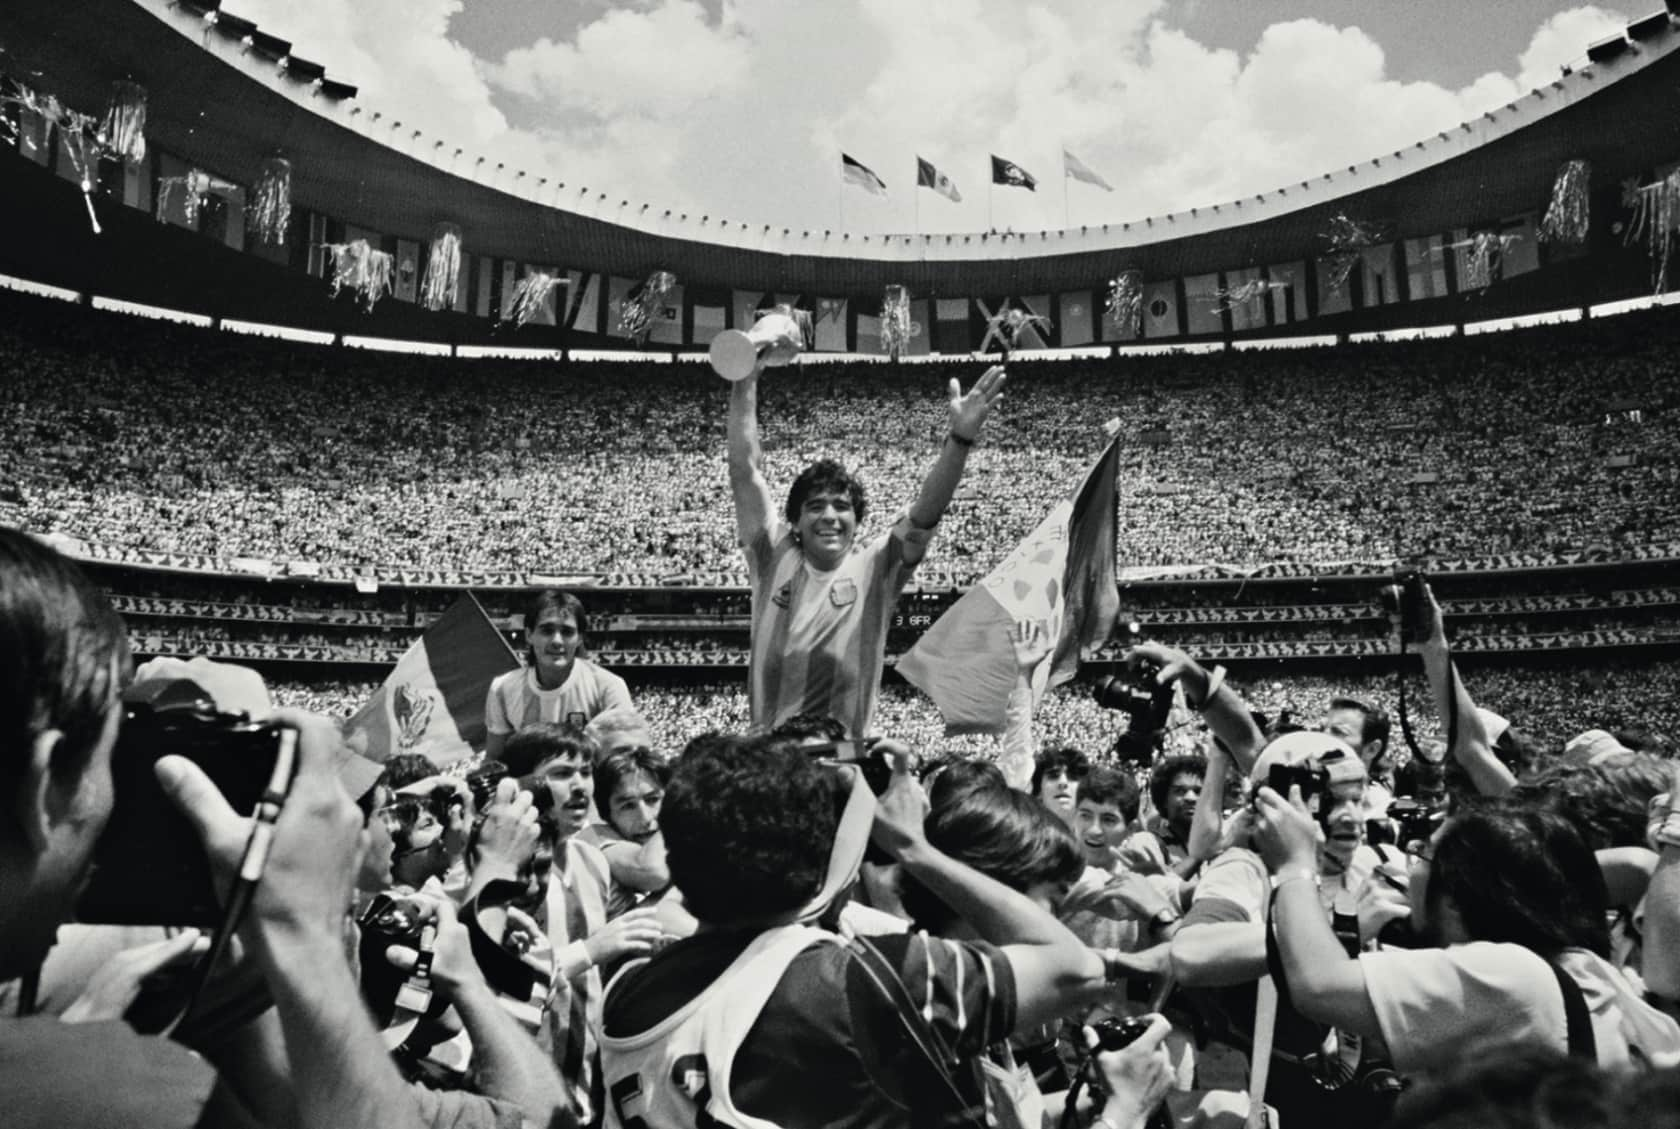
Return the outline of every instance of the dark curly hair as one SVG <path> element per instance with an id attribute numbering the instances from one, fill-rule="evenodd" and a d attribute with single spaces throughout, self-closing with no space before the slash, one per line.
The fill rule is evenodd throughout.
<path id="1" fill-rule="evenodd" d="M 1038 795 L 1044 776 L 1052 772 L 1065 769 L 1071 779 L 1082 780 L 1090 771 L 1090 761 L 1086 754 L 1077 748 L 1065 747 L 1043 750 L 1037 756 L 1031 782 L 1030 792 L 1034 797 Z"/>
<path id="2" fill-rule="evenodd" d="M 1435 844 L 1426 888 L 1426 911 L 1431 921 L 1439 921 L 1442 903 L 1450 898 L 1471 940 L 1519 944 L 1550 960 L 1565 948 L 1579 947 L 1608 958 L 1607 890 L 1596 856 L 1567 818 L 1506 799 L 1479 802 L 1447 820 Z"/>
<path id="3" fill-rule="evenodd" d="M 1085 869 L 1080 843 L 1062 821 L 1031 796 L 1014 789 L 980 786 L 958 791 L 944 805 L 931 808 L 923 827 L 929 843 L 953 858 L 1023 894 L 1037 882 L 1075 881 Z M 943 900 L 907 872 L 901 878 L 902 903 L 918 927 L 936 934 L 948 929 L 955 916 Z"/>
<path id="4" fill-rule="evenodd" d="M 837 811 L 833 784 L 824 769 L 800 752 L 780 742 L 746 738 L 712 737 L 691 743 L 675 764 L 660 816 L 672 879 L 695 917 L 708 924 L 746 922 L 796 910 L 817 893 L 824 880 L 836 830 Z"/>
<path id="5" fill-rule="evenodd" d="M 785 515 L 788 525 L 797 527 L 802 508 L 809 497 L 820 492 L 844 493 L 850 500 L 856 521 L 861 525 L 866 513 L 866 498 L 863 484 L 840 463 L 832 459 L 823 458 L 814 462 L 801 471 L 790 488 L 785 507 Z"/>
<path id="6" fill-rule="evenodd" d="M 1164 809 L 1174 778 L 1182 774 L 1189 774 L 1205 779 L 1207 772 L 1207 760 L 1203 756 L 1192 754 L 1167 757 L 1157 763 L 1151 773 L 1149 784 L 1149 792 L 1154 809 L 1158 813 Z"/>
<path id="7" fill-rule="evenodd" d="M 1136 780 L 1131 773 L 1107 765 L 1097 765 L 1084 777 L 1079 786 L 1078 799 L 1081 804 L 1088 802 L 1097 805 L 1113 804 L 1128 823 L 1137 817 L 1141 800 L 1141 793 Z"/>
<path id="8" fill-rule="evenodd" d="M 664 757 L 646 748 L 620 749 L 601 757 L 594 767 L 593 796 L 597 814 L 610 825 L 616 828 L 611 809 L 613 794 L 625 779 L 638 773 L 647 776 L 662 791 L 668 786 L 672 769 Z"/>

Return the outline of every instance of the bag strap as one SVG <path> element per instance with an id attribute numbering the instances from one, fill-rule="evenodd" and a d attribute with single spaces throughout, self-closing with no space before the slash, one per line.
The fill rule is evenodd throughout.
<path id="1" fill-rule="evenodd" d="M 1597 1059 L 1596 1037 L 1592 1027 L 1584 994 L 1578 983 L 1556 961 L 1548 960 L 1548 964 L 1556 979 L 1563 998 L 1567 1029 L 1568 1055 L 1596 1063 Z"/>
<path id="2" fill-rule="evenodd" d="M 956 1082 L 952 1070 L 958 1060 L 940 1035 L 923 1017 L 897 971 L 876 946 L 865 937 L 857 936 L 847 946 L 865 973 L 892 1006 L 903 1028 L 952 1097 L 960 1121 L 952 1120 L 952 1124 L 970 1123 L 979 1126 L 983 1124 L 983 1117 L 976 1119 L 969 1117 L 970 1103 Z"/>

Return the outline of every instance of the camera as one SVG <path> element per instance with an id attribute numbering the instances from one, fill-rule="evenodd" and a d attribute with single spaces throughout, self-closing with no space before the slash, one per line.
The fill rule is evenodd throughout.
<path id="1" fill-rule="evenodd" d="M 842 740 L 806 746 L 801 750 L 814 759 L 845 764 L 855 764 L 872 792 L 877 796 L 883 795 L 891 783 L 892 765 L 886 755 L 873 749 L 874 740 Z"/>
<path id="2" fill-rule="evenodd" d="M 218 926 L 220 911 L 204 846 L 187 817 L 166 797 L 153 769 L 163 755 L 182 755 L 202 769 L 237 814 L 251 816 L 270 784 L 283 737 L 282 727 L 219 712 L 210 695 L 191 679 L 159 679 L 136 684 L 123 693 L 121 728 L 110 758 L 114 801 L 111 816 L 95 849 L 90 880 L 79 901 L 76 914 L 82 922 L 106 924 Z"/>
<path id="3" fill-rule="evenodd" d="M 1098 1039 L 1098 1052 L 1112 1052 L 1122 1049 L 1134 1042 L 1150 1029 L 1152 1020 L 1145 1016 L 1130 1017 L 1108 1017 L 1092 1025 Z"/>
<path id="4" fill-rule="evenodd" d="M 1329 784 L 1329 771 L 1323 767 L 1304 763 L 1295 765 L 1272 764 L 1269 769 L 1266 784 L 1283 798 L 1288 799 L 1291 786 L 1299 786 L 1301 799 L 1311 807 L 1312 798 L 1327 791 Z"/>
<path id="5" fill-rule="evenodd" d="M 1414 842 L 1429 840 L 1444 818 L 1444 812 L 1414 799 L 1400 798 L 1391 802 L 1388 809 L 1388 816 L 1395 826 L 1397 843 L 1403 848 Z"/>
<path id="6" fill-rule="evenodd" d="M 501 779 L 509 775 L 509 769 L 503 762 L 487 759 L 470 772 L 465 779 L 474 801 L 475 810 L 482 812 L 494 801 L 497 786 Z"/>
<path id="7" fill-rule="evenodd" d="M 1428 589 L 1423 573 L 1417 570 L 1401 569 L 1394 574 L 1393 582 L 1379 590 L 1379 600 L 1385 613 L 1399 618 L 1403 638 L 1410 643 L 1421 643 L 1427 640 L 1429 632 L 1429 610 Z"/>
<path id="8" fill-rule="evenodd" d="M 1095 687 L 1094 697 L 1100 708 L 1125 712 L 1128 717 L 1128 728 L 1115 741 L 1113 751 L 1120 760 L 1133 763 L 1147 763 L 1152 760 L 1168 722 L 1174 698 L 1173 684 L 1161 684 L 1157 681 L 1158 667 L 1149 663 L 1141 663 L 1134 668 L 1102 678 Z"/>
<path id="9" fill-rule="evenodd" d="M 389 1025 L 394 1014 L 397 995 L 407 976 L 392 965 L 386 955 L 389 946 L 400 945 L 416 949 L 420 948 L 423 925 L 410 907 L 386 894 L 379 894 L 374 897 L 357 919 L 361 929 L 358 948 L 361 970 L 361 986 L 365 1002 L 380 1028 Z"/>

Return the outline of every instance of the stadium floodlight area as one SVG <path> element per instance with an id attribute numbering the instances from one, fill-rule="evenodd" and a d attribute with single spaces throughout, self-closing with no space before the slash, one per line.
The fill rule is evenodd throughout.
<path id="1" fill-rule="evenodd" d="M 1439 325 L 1424 327 L 1413 327 L 1389 330 L 1360 332 L 1348 334 L 1349 343 L 1393 342 L 1445 338 L 1457 335 L 1459 329 L 1453 325 Z"/>
<path id="2" fill-rule="evenodd" d="M 376 351 L 416 355 L 439 356 L 453 356 L 452 346 L 444 343 L 427 342 L 348 335 L 344 335 L 341 342 L 345 347 Z"/>
<path id="3" fill-rule="evenodd" d="M 471 359 L 496 359 L 546 361 L 558 361 L 562 359 L 562 350 L 552 349 L 498 345 L 460 345 L 456 347 L 456 357 Z"/>
<path id="4" fill-rule="evenodd" d="M 1320 348 L 1337 345 L 1339 338 L 1333 334 L 1254 339 L 1233 341 L 1233 350 L 1242 351 Z"/>
<path id="5" fill-rule="evenodd" d="M 135 316 L 204 328 L 214 326 L 214 319 L 208 316 L 135 302 L 98 296 L 93 296 L 91 305 L 97 310 L 121 313 Z"/>
<path id="6" fill-rule="evenodd" d="M 1582 320 L 1583 316 L 1581 309 L 1571 308 L 1464 324 L 1463 335 L 1468 336 L 1545 325 L 1568 323 Z"/>
<path id="7" fill-rule="evenodd" d="M 220 321 L 220 328 L 224 331 L 241 334 L 318 345 L 332 345 L 337 339 L 337 335 L 331 332 L 305 329 L 236 319 L 225 318 Z"/>
<path id="8" fill-rule="evenodd" d="M 35 296 L 70 302 L 80 302 L 82 295 L 77 291 L 8 275 L 0 274 L 0 287 Z"/>

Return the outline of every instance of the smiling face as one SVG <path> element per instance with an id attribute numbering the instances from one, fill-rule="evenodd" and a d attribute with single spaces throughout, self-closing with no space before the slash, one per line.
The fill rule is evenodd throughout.
<path id="1" fill-rule="evenodd" d="M 569 752 L 546 760 L 537 770 L 549 789 L 553 800 L 553 817 L 559 837 L 565 838 L 581 830 L 589 821 L 593 783 L 593 763 L 585 755 Z"/>
<path id="2" fill-rule="evenodd" d="M 535 625 L 528 627 L 527 636 L 539 683 L 550 686 L 557 685 L 568 673 L 581 645 L 581 634 L 575 617 L 570 610 L 555 609 L 545 612 Z"/>
<path id="3" fill-rule="evenodd" d="M 815 492 L 805 498 L 800 508 L 796 530 L 803 553 L 813 566 L 824 572 L 840 565 L 850 551 L 856 533 L 857 519 L 850 496 L 844 492 L 823 490 Z"/>
<path id="4" fill-rule="evenodd" d="M 1117 805 L 1110 803 L 1095 803 L 1088 799 L 1080 799 L 1077 804 L 1073 829 L 1084 847 L 1087 860 L 1096 865 L 1106 865 L 1111 851 L 1118 848 L 1126 836 L 1128 825 L 1126 818 Z"/>

